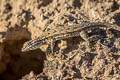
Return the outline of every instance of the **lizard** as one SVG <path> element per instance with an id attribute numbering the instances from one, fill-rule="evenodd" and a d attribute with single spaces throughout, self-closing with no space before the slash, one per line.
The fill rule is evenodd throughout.
<path id="1" fill-rule="evenodd" d="M 37 49 L 38 48 L 42 45 L 47 45 L 45 44 L 49 45 L 47 50 L 46 53 L 54 53 L 53 49 L 54 49 L 55 42 L 59 40 L 63 40 L 71 37 L 75 37 L 80 36 L 87 42 L 87 46 L 89 45 L 89 41 L 88 32 L 93 30 L 94 29 L 98 28 L 103 29 L 107 31 L 111 30 L 109 29 L 114 29 L 118 31 L 120 31 L 120 27 L 114 24 L 99 22 L 91 22 L 93 23 L 86 21 L 84 21 L 78 24 L 70 24 L 60 25 L 56 26 L 56 29 L 49 29 L 49 28 L 44 31 L 45 35 L 44 33 L 45 36 L 36 38 L 36 39 L 25 42 L 22 49 L 22 52 L 24 52 Z"/>

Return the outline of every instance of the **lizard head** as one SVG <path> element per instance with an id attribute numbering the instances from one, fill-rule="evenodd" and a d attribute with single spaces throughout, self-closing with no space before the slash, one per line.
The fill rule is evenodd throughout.
<path id="1" fill-rule="evenodd" d="M 31 40 L 24 43 L 22 50 L 22 52 L 24 52 L 37 49 L 42 45 L 46 43 L 45 39 L 46 40 L 45 38 L 41 39 L 42 38 L 36 38 L 38 39 Z"/>

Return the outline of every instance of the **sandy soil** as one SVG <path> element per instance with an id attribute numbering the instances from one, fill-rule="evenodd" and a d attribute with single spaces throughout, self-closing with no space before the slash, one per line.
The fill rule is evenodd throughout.
<path id="1" fill-rule="evenodd" d="M 68 40 L 66 44 L 68 46 L 65 50 L 62 55 L 63 56 L 65 60 L 70 56 L 74 54 L 76 54 L 74 57 L 66 61 L 53 59 L 54 60 L 49 60 L 45 54 L 44 50 L 45 50 L 43 46 L 43 49 L 39 49 L 22 53 L 21 49 L 24 43 L 25 42 L 31 39 L 34 39 L 45 33 L 41 30 L 45 30 L 45 27 L 55 28 L 57 27 L 53 25 L 60 24 L 64 24 L 68 22 L 78 22 L 84 20 L 84 21 L 97 22 L 97 21 L 102 22 L 106 22 L 113 23 L 119 26 L 120 26 L 120 0 L 112 1 L 103 0 L 99 1 L 95 0 L 0 0 L 0 79 L 7 80 L 13 80 L 24 79 L 35 80 L 36 77 L 39 80 L 73 80 L 120 80 L 120 31 L 114 31 L 115 36 L 110 37 L 112 38 L 107 38 L 102 44 L 98 42 L 95 44 L 91 44 L 92 48 L 96 48 L 96 49 L 90 52 L 86 52 L 86 50 L 83 50 L 85 43 L 85 42 L 80 41 L 79 37 Z M 60 55 L 61 57 L 61 54 L 57 54 Z"/>

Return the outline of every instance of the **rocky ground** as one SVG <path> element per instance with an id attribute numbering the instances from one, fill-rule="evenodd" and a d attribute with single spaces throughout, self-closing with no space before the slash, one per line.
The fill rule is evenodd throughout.
<path id="1" fill-rule="evenodd" d="M 67 47 L 63 53 L 64 60 L 58 59 L 49 60 L 45 54 L 45 51 L 44 53 L 46 47 L 43 46 L 42 48 L 32 51 L 25 52 L 21 52 L 21 49 L 24 43 L 29 40 L 34 39 L 37 37 L 42 36 L 40 35 L 45 33 L 41 31 L 46 28 L 45 27 L 55 28 L 57 27 L 53 25 L 60 24 L 64 24 L 68 22 L 78 22 L 82 20 L 86 21 L 95 22 L 99 21 L 100 22 L 104 22 L 113 23 L 117 25 L 118 26 L 120 26 L 120 0 L 100 0 L 102 1 L 94 0 L 0 0 L 0 79 L 7 80 L 16 80 L 20 79 L 27 80 L 36 80 L 34 79 L 43 80 L 120 80 L 120 31 L 114 31 L 113 29 L 114 36 L 110 36 L 109 38 L 105 38 L 102 42 L 91 43 L 91 48 L 94 49 L 90 52 L 87 52 L 85 48 L 85 42 L 81 41 L 79 37 L 71 38 L 73 39 L 66 40 L 67 44 L 66 42 Z M 71 58 L 68 57 L 72 55 L 75 55 Z M 106 36 L 104 35 L 102 34 L 102 36 Z"/>

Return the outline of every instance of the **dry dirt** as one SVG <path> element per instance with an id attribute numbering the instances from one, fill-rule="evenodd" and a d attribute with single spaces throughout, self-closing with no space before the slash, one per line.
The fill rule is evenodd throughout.
<path id="1" fill-rule="evenodd" d="M 91 45 L 95 48 L 97 49 L 93 51 L 95 52 L 86 52 L 86 50 L 83 50 L 84 46 L 84 42 L 79 42 L 79 37 L 71 39 L 67 41 L 67 48 L 64 52 L 63 55 L 64 59 L 68 58 L 68 54 L 69 56 L 76 53 L 78 53 L 73 57 L 66 61 L 53 59 L 54 60 L 50 60 L 46 59 L 46 56 L 44 50 L 39 49 L 32 51 L 21 53 L 21 49 L 24 43 L 25 42 L 31 39 L 33 39 L 43 34 L 42 30 L 46 27 L 56 27 L 53 25 L 58 24 L 65 24 L 65 23 L 70 21 L 74 22 L 82 20 L 93 22 L 97 21 L 113 23 L 119 26 L 120 26 L 120 0 L 110 0 L 102 0 L 99 2 L 96 0 L 0 0 L 0 80 L 16 80 L 20 79 L 27 80 L 35 80 L 35 78 L 39 80 L 120 80 L 120 32 L 118 31 L 113 32 L 117 35 L 110 38 L 109 38 L 103 42 L 104 46 L 98 42 L 97 45 Z"/>

